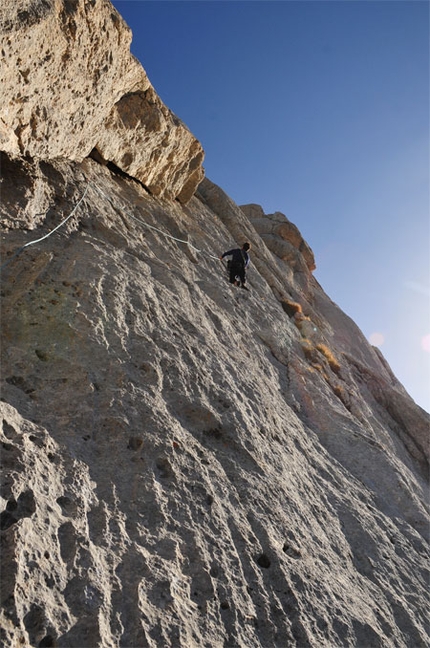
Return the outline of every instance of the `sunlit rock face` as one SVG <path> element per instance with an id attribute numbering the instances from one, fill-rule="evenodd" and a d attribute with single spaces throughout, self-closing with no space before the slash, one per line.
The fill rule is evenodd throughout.
<path id="1" fill-rule="evenodd" d="M 312 275 L 313 255 L 294 225 L 265 215 L 259 206 L 238 207 L 224 191 L 206 178 L 195 192 L 189 179 L 186 205 L 169 193 L 176 163 L 160 165 L 157 182 L 167 186 L 160 194 L 103 162 L 104 148 L 96 159 L 40 152 L 32 159 L 10 149 L 5 137 L 1 159 L 2 274 L 1 531 L 1 633 L 4 646 L 117 646 L 158 648 L 162 646 L 361 647 L 428 646 L 428 415 L 411 400 L 378 350 L 371 346 L 354 323 L 333 303 Z M 29 37 L 52 12 L 73 11 L 78 35 L 80 13 L 87 11 L 89 39 L 97 39 L 91 23 L 115 12 L 108 3 L 34 4 L 22 29 Z M 247 292 L 229 285 L 220 253 L 247 240 L 252 244 Z M 152 123 L 151 111 L 126 112 L 121 113 L 144 133 Z M 60 116 L 52 148 L 69 137 Z M 178 125 L 178 147 L 189 147 L 189 132 Z M 113 112 L 99 133 L 115 132 Z M 270 241 L 259 221 L 270 221 Z M 138 94 L 128 104 L 141 106 L 142 96 Z M 53 59 L 59 45 L 52 35 Z M 112 96 L 112 106 L 125 95 Z"/>
<path id="2" fill-rule="evenodd" d="M 145 184 L 151 193 L 188 202 L 203 176 L 202 166 L 203 152 L 200 144 L 181 121 L 164 105 L 153 89 L 142 66 L 130 53 L 131 31 L 108 0 L 4 0 L 0 12 L 2 59 L 0 78 L 2 97 L 0 109 L 0 148 L 12 154 L 48 159 L 59 158 L 81 161 L 91 153 L 101 161 L 110 162 Z"/>
<path id="3" fill-rule="evenodd" d="M 310 271 L 316 270 L 315 261 L 313 253 L 308 244 L 304 240 L 297 227 L 287 219 L 285 215 L 280 212 L 268 215 L 264 214 L 263 210 L 258 204 L 241 205 L 241 208 L 248 217 L 267 246 L 273 253 L 291 266 L 303 265 L 303 261 Z"/>

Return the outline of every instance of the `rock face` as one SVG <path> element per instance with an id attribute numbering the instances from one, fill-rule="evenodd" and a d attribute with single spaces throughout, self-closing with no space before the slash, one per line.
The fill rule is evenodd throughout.
<path id="1" fill-rule="evenodd" d="M 259 206 L 240 207 L 207 178 L 183 205 L 167 191 L 176 166 L 165 165 L 158 181 L 167 187 L 159 196 L 114 166 L 58 153 L 24 158 L 4 144 L 2 156 L 2 350 L 1 627 L 3 646 L 126 647 L 355 647 L 411 648 L 428 646 L 428 415 L 411 400 L 378 350 L 370 346 L 355 324 L 329 299 L 312 275 L 313 255 L 292 223 L 265 214 Z M 83 10 L 97 19 L 114 11 L 107 4 L 27 4 L 24 32 L 30 35 L 49 16 L 75 6 L 76 34 L 81 33 Z M 218 254 L 244 239 L 252 242 L 249 293 L 229 286 Z M 140 95 L 135 96 L 141 130 L 148 131 Z M 100 126 L 99 143 L 116 119 Z M 60 129 L 55 139 L 67 141 L 67 134 Z M 183 129 L 185 150 L 189 133 Z"/>
<path id="2" fill-rule="evenodd" d="M 141 65 L 130 53 L 131 31 L 108 0 L 4 0 L 0 12 L 2 66 L 0 76 L 2 99 L 0 110 L 0 148 L 12 154 L 47 159 L 62 157 L 79 162 L 91 154 L 114 164 L 146 185 L 151 193 L 188 202 L 203 176 L 202 166 L 203 154 L 201 145 L 178 118 L 164 105 L 154 91 Z"/>
<path id="3" fill-rule="evenodd" d="M 267 246 L 274 254 L 293 267 L 299 267 L 304 265 L 303 260 L 308 269 L 312 272 L 316 268 L 314 256 L 312 251 L 301 235 L 297 227 L 287 219 L 285 215 L 280 212 L 269 215 L 264 214 L 262 209 L 259 205 L 251 204 L 241 206 L 241 208 L 248 217 Z"/>

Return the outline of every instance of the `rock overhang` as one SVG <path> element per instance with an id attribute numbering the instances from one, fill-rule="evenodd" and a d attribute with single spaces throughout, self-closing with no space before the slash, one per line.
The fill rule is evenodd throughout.
<path id="1" fill-rule="evenodd" d="M 3 62 L 1 76 L 3 102 L 0 111 L 0 149 L 11 155 L 32 157 L 45 160 L 63 158 L 80 162 L 96 148 L 102 158 L 138 180 L 154 195 L 187 203 L 204 177 L 202 165 L 204 154 L 202 146 L 185 125 L 163 103 L 154 90 L 142 66 L 130 52 L 131 30 L 108 0 L 63 2 L 59 0 L 51 0 L 41 3 L 23 0 L 18 4 L 13 0 L 6 0 L 0 24 Z"/>

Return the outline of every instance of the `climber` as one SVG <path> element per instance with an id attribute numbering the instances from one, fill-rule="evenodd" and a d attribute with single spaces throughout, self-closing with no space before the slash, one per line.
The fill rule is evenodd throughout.
<path id="1" fill-rule="evenodd" d="M 220 257 L 221 261 L 225 256 L 232 256 L 231 262 L 228 262 L 229 278 L 229 282 L 246 290 L 249 289 L 245 286 L 246 280 L 246 269 L 249 265 L 250 260 L 248 252 L 251 246 L 248 242 L 245 242 L 241 248 L 233 249 L 223 253 Z"/>

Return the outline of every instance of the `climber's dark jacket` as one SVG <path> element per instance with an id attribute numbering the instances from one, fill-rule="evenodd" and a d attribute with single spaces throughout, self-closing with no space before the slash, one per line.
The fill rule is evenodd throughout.
<path id="1" fill-rule="evenodd" d="M 236 248 L 223 253 L 222 258 L 232 255 L 232 265 L 247 268 L 249 264 L 249 257 L 248 253 L 244 250 L 239 248 Z"/>

